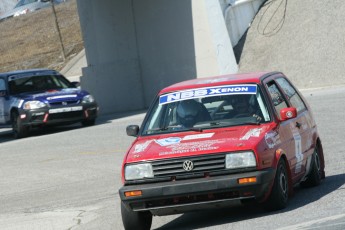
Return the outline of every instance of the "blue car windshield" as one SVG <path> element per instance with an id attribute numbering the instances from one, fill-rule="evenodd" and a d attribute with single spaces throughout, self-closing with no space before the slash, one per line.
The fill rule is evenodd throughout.
<path id="1" fill-rule="evenodd" d="M 69 88 L 75 88 L 75 86 L 69 82 L 66 78 L 60 75 L 39 75 L 37 76 L 27 75 L 25 76 L 10 76 L 9 79 L 9 88 L 10 94 L 32 93 L 37 92 L 52 90 L 62 89 Z"/>

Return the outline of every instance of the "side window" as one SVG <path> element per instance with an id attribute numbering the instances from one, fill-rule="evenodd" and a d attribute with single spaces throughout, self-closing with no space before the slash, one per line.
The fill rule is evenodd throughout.
<path id="1" fill-rule="evenodd" d="M 5 80 L 0 78 L 0 95 L 1 97 L 6 95 L 6 87 Z"/>
<path id="2" fill-rule="evenodd" d="M 284 98 L 278 88 L 275 82 L 271 82 L 267 84 L 267 86 L 268 90 L 271 97 L 271 99 L 277 114 L 280 119 L 280 111 L 283 107 L 284 108 L 288 107 L 286 102 L 284 99 Z"/>
<path id="3" fill-rule="evenodd" d="M 6 85 L 4 79 L 1 79 L 0 77 L 0 91 L 6 90 Z"/>
<path id="4" fill-rule="evenodd" d="M 291 104 L 291 105 L 297 109 L 297 112 L 300 112 L 306 109 L 306 107 L 303 101 L 291 84 L 285 79 L 283 78 L 279 78 L 275 81 L 277 81 L 286 96 Z"/>

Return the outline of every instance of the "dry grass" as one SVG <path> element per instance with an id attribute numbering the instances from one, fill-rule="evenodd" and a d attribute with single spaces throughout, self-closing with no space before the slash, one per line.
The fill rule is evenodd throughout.
<path id="1" fill-rule="evenodd" d="M 77 8 L 76 0 L 71 0 L 55 6 L 57 14 L 58 22 L 61 32 L 63 42 L 67 59 L 63 62 L 61 47 L 57 30 L 55 26 L 55 20 L 53 16 L 53 12 L 51 8 L 47 8 L 25 15 L 5 20 L 0 22 L 0 72 L 22 69 L 39 68 L 50 68 L 60 70 L 68 60 L 69 60 L 83 49 L 83 45 Z"/>

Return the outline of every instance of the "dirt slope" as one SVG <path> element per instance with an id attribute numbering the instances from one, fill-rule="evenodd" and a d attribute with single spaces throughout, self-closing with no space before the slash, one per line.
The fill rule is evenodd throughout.
<path id="1" fill-rule="evenodd" d="M 51 8 L 46 8 L 21 16 L 0 21 L 0 72 L 22 69 L 39 68 L 50 68 L 60 70 L 67 62 L 81 51 L 84 47 L 82 39 L 78 14 L 76 0 L 70 0 L 63 3 L 56 5 L 57 19 L 60 29 L 66 57 L 64 62 L 61 47 L 57 30 L 55 26 L 55 20 Z"/>

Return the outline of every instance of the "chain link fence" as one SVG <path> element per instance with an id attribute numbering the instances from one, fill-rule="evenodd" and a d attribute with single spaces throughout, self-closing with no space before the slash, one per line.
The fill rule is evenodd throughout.
<path id="1" fill-rule="evenodd" d="M 52 7 L 45 8 L 34 12 L 0 21 L 0 72 L 3 72 L 22 69 L 39 68 L 48 68 L 57 70 L 61 70 L 67 62 L 81 51 L 84 47 L 81 32 L 76 0 L 69 0 L 55 6 L 56 18 Z"/>

